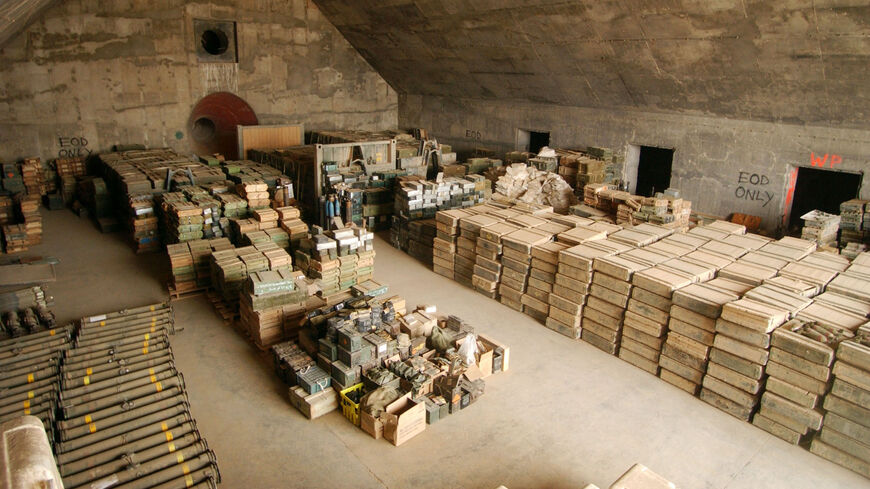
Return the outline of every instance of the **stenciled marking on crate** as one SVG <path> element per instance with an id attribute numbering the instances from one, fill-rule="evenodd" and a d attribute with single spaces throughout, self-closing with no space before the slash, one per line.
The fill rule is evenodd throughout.
<path id="1" fill-rule="evenodd" d="M 58 140 L 60 148 L 58 152 L 58 158 L 72 158 L 91 155 L 92 150 L 88 148 L 88 140 L 83 136 L 59 136 Z"/>
<path id="2" fill-rule="evenodd" d="M 775 196 L 775 193 L 760 187 L 767 187 L 770 183 L 770 179 L 767 175 L 743 171 L 739 171 L 737 181 L 738 186 L 735 190 L 735 197 L 739 199 L 762 202 L 762 207 L 766 207 L 772 200 Z"/>

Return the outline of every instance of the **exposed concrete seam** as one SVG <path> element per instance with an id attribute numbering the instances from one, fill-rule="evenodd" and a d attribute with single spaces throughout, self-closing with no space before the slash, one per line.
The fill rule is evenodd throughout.
<path id="1" fill-rule="evenodd" d="M 389 486 L 372 470 L 370 466 L 363 461 L 350 446 L 346 443 L 344 439 L 340 436 L 333 430 L 329 428 L 333 435 L 344 445 L 347 450 L 369 473 L 374 479 L 378 481 L 383 488 L 389 489 Z"/>
<path id="2" fill-rule="evenodd" d="M 768 443 L 765 441 L 760 444 L 752 455 L 747 460 L 739 470 L 732 474 L 731 478 L 726 485 L 721 488 L 726 489 L 735 481 L 738 476 L 744 472 L 744 471 L 752 462 L 758 455 L 763 447 Z"/>

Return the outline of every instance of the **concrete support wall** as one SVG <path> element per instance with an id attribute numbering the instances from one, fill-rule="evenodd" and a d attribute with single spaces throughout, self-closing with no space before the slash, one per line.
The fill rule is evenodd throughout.
<path id="1" fill-rule="evenodd" d="M 615 109 L 611 110 L 527 103 L 410 95 L 401 95 L 399 99 L 399 127 L 425 127 L 442 142 L 453 144 L 458 151 L 484 146 L 499 151 L 515 150 L 516 128 L 550 131 L 551 146 L 568 148 L 592 145 L 612 148 L 624 156 L 631 144 L 675 149 L 671 185 L 679 189 L 698 211 L 724 216 L 736 212 L 762 216 L 764 229 L 775 230 L 790 210 L 791 202 L 789 191 L 792 176 L 798 166 L 813 166 L 812 157 L 832 170 L 870 172 L 870 131 L 735 120 L 730 119 Z M 863 198 L 870 198 L 870 182 L 865 174 L 861 192 Z"/>
<path id="2" fill-rule="evenodd" d="M 303 122 L 307 129 L 351 128 L 377 130 L 396 127 L 398 98 L 395 91 L 377 74 L 311 2 L 304 0 L 229 0 L 205 2 L 107 0 L 103 1 L 70 0 L 59 3 L 0 50 L 0 158 L 7 161 L 29 156 L 54 157 L 108 149 L 116 143 L 139 143 L 154 147 L 168 146 L 184 152 L 191 148 L 187 125 L 189 113 L 198 100 L 210 93 L 228 90 L 249 102 L 262 124 Z M 201 63 L 196 58 L 193 18 L 236 21 L 238 63 Z"/>

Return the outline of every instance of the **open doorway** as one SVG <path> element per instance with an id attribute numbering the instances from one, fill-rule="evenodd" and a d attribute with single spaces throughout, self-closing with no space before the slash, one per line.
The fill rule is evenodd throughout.
<path id="1" fill-rule="evenodd" d="M 542 148 L 550 145 L 550 133 L 541 131 L 533 131 L 522 129 L 517 129 L 517 151 L 525 151 L 538 154 Z"/>
<path id="2" fill-rule="evenodd" d="M 652 196 L 657 192 L 663 191 L 670 186 L 671 173 L 674 150 L 647 146 L 640 146 L 635 194 L 648 197 Z"/>
<path id="3" fill-rule="evenodd" d="M 792 204 L 789 220 L 789 229 L 801 228 L 802 224 L 801 216 L 813 210 L 818 210 L 833 214 L 840 214 L 840 203 L 858 197 L 863 174 L 854 172 L 829 170 L 799 166 L 794 189 Z"/>

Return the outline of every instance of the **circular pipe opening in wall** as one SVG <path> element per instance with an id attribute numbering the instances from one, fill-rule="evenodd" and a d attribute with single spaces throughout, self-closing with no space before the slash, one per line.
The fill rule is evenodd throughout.
<path id="1" fill-rule="evenodd" d="M 210 141 L 214 138 L 216 131 L 216 125 L 213 120 L 207 117 L 201 117 L 195 120 L 191 133 L 192 137 L 197 141 L 203 143 Z"/>
<path id="2" fill-rule="evenodd" d="M 220 55 L 227 51 L 229 44 L 228 36 L 220 29 L 209 29 L 202 32 L 201 41 L 202 45 L 206 52 L 212 55 Z"/>

